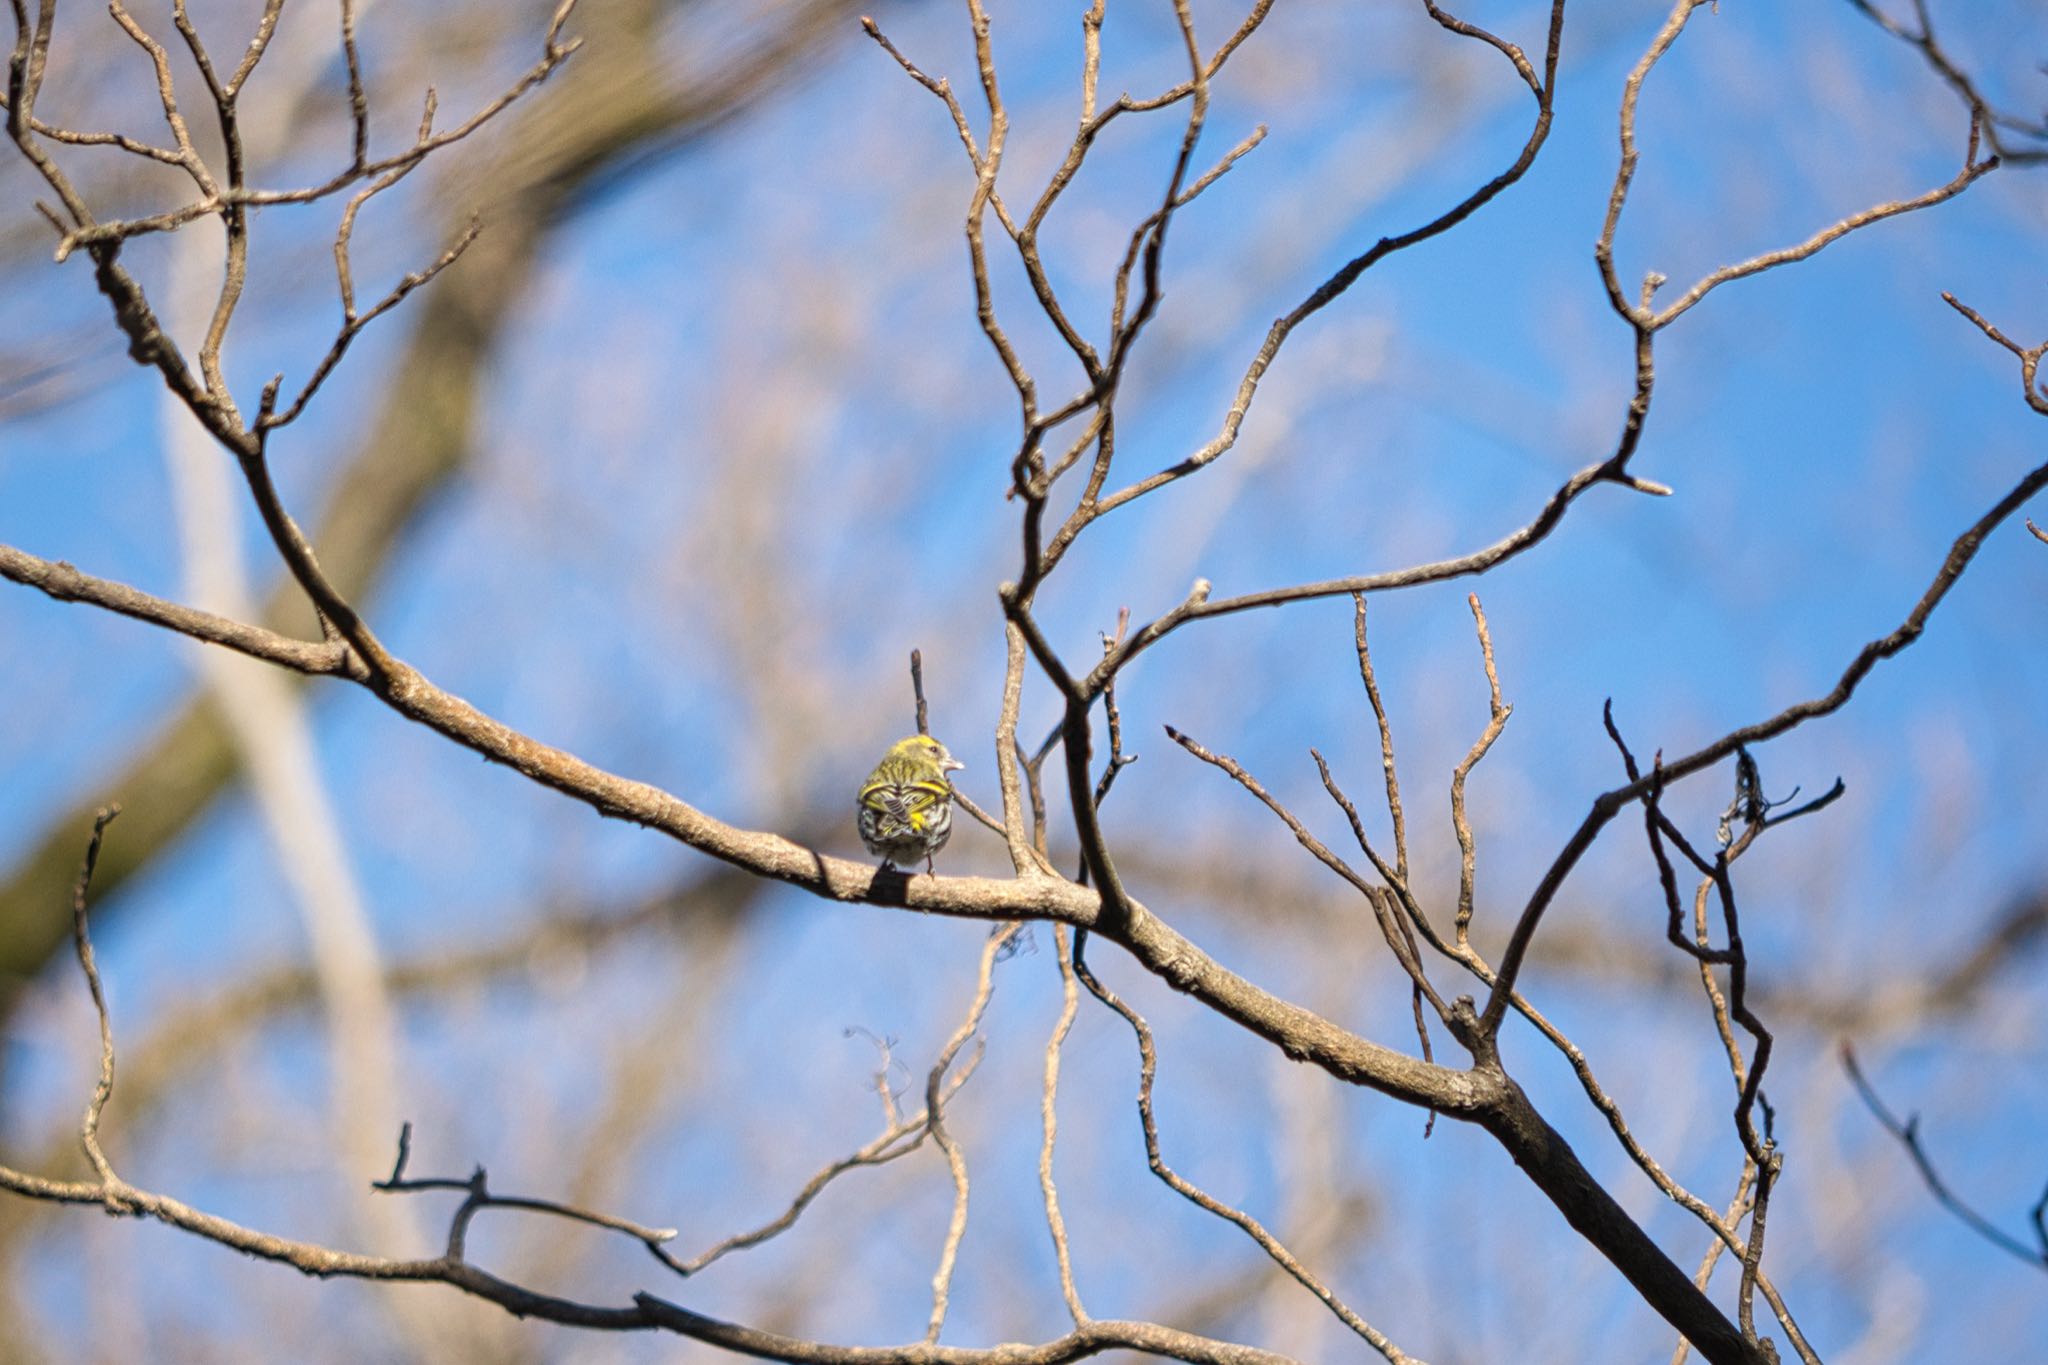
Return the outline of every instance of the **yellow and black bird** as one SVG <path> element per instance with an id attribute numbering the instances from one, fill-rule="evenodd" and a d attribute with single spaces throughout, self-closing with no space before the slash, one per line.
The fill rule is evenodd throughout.
<path id="1" fill-rule="evenodd" d="M 859 832 L 870 853 L 882 858 L 885 869 L 893 865 L 908 869 L 919 858 L 926 860 L 928 873 L 933 871 L 932 857 L 946 844 L 951 829 L 953 792 L 947 773 L 966 766 L 953 758 L 944 745 L 928 735 L 916 735 L 894 743 L 862 785 L 857 800 Z"/>

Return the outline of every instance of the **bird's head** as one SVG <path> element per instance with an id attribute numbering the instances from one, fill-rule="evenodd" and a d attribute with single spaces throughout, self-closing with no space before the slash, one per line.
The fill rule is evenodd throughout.
<path id="1" fill-rule="evenodd" d="M 965 765 L 952 757 L 944 745 L 929 735 L 914 735 L 898 742 L 890 749 L 888 757 L 919 765 L 935 765 L 942 772 L 963 769 Z"/>

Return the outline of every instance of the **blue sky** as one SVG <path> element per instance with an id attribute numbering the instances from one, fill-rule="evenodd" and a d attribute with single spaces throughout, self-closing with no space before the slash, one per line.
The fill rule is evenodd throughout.
<path id="1" fill-rule="evenodd" d="M 589 204 L 545 263 L 493 375 L 478 461 L 421 522 L 370 608 L 382 636 L 438 680 L 509 723 L 744 825 L 788 829 L 831 814 L 909 714 L 903 657 L 924 650 L 936 728 L 969 763 L 963 787 L 990 805 L 1002 639 L 994 585 L 1015 573 L 1014 400 L 974 319 L 958 225 L 972 181 L 940 105 L 856 34 L 778 101 Z M 1598 725 L 1605 698 L 1639 754 L 1681 752 L 1828 687 L 1859 645 L 1897 624 L 1957 534 L 2041 456 L 2013 362 L 1940 302 L 1950 289 L 2027 342 L 2045 335 L 2039 172 L 2002 170 L 1942 207 L 1873 227 L 1798 265 L 1723 287 L 1659 338 L 1659 391 L 1635 471 L 1677 489 L 1669 500 L 1595 489 L 1547 543 L 1485 578 L 1374 599 L 1375 661 L 1399 734 L 1419 877 L 1438 906 L 1455 880 L 1444 782 L 1486 715 L 1465 593 L 1483 597 L 1513 719 L 1470 794 L 1482 844 L 1478 941 L 1494 952 L 1529 886 L 1619 766 Z M 1096 526 L 1040 597 L 1047 633 L 1078 660 L 1123 606 L 1147 620 L 1206 575 L 1219 595 L 1463 553 L 1526 521 L 1562 478 L 1612 449 L 1630 383 L 1628 330 L 1609 312 L 1590 256 L 1614 163 L 1618 90 L 1657 19 L 1590 8 L 1570 15 L 1555 134 L 1528 178 L 1458 231 L 1387 261 L 1291 339 L 1230 456 Z M 1953 961 L 2043 869 L 2046 548 L 2013 523 L 1996 535 L 1918 645 L 1874 674 L 1851 707 L 1760 752 L 1768 791 L 1849 789 L 1831 812 L 1772 834 L 1740 868 L 1756 977 L 1778 993 L 1851 994 Z M 1269 139 L 1175 222 L 1165 307 L 1133 365 L 1119 419 L 1121 477 L 1169 464 L 1210 436 L 1265 325 L 1364 244 L 1431 217 L 1513 156 L 1531 111 L 1503 62 L 1404 8 L 1282 7 L 1220 80 L 1199 162 L 1264 121 Z M 1646 1359 L 1665 1334 L 1484 1141 L 1365 1095 L 1310 1096 L 1263 1049 L 1097 953 L 1160 1027 L 1168 1146 L 1194 1177 L 1272 1217 L 1300 1197 L 1302 1132 L 1266 1120 L 1298 1104 L 1375 1212 L 1330 1270 L 1365 1314 L 1432 1361 L 1562 1358 L 1597 1340 Z M 1407 1038 L 1405 993 L 1277 823 L 1160 733 L 1167 722 L 1244 761 L 1337 847 L 1347 839 L 1304 751 L 1319 745 L 1373 821 L 1377 752 L 1341 600 L 1200 623 L 1134 664 L 1120 693 L 1134 750 L 1105 819 L 1136 856 L 1268 872 L 1283 894 L 1251 904 L 1165 880 L 1137 893 L 1234 967 L 1395 1043 Z M 1845 6 L 1728 6 L 1700 12 L 1642 98 L 1643 164 L 1617 245 L 1623 279 L 1694 277 L 1955 173 L 1965 117 L 1939 81 Z M 857 1023 L 924 1057 L 956 1018 L 982 930 L 772 895 L 728 959 L 671 1071 L 666 1119 L 620 1155 L 634 1216 L 736 1225 L 874 1121 Z M 385 951 L 399 959 L 489 940 L 560 904 L 615 905 L 696 870 L 694 854 L 565 804 L 333 687 L 310 692 L 323 770 Z M 1769 1262 L 1828 1359 L 1913 1360 L 1973 1322 L 1995 1343 L 2041 1339 L 2044 1284 L 1940 1215 L 1844 1087 L 1828 1032 L 1790 1022 L 1773 1066 L 1788 1161 Z M 603 1065 L 661 1009 L 691 948 L 602 953 L 567 987 L 528 977 L 407 1011 L 403 1092 L 450 1171 L 476 1160 L 541 1193 L 603 1092 Z M 87 791 L 194 682 L 183 647 L 141 627 L 17 591 L 0 594 L 0 672 L 17 703 L 0 722 L 0 853 L 27 844 L 48 809 Z M 178 579 L 153 390 L 139 373 L 107 367 L 93 395 L 0 435 L 0 539 L 167 593 Z M 110 910 L 101 939 L 123 1035 L 141 1037 L 172 1003 L 303 950 L 262 826 L 232 798 Z M 1919 1107 L 1975 1199 L 2014 1228 L 2041 1181 L 2043 995 L 2024 967 L 1998 979 L 1978 1012 L 1865 1046 L 1892 1101 Z M 1088 1010 L 1070 1048 L 1070 1194 L 1095 1311 L 1151 1312 L 1244 1252 L 1146 1184 L 1128 1105 L 1133 1056 L 1118 1022 Z M 986 1166 L 951 1341 L 1058 1330 L 1033 1180 L 1035 1053 L 1057 1005 L 1049 934 L 1001 972 L 970 1142 Z M 1628 974 L 1554 968 L 1534 984 L 1675 1171 L 1715 1202 L 1733 1179 L 1729 1098 L 1701 1001 Z M 273 1153 L 320 1122 L 322 1047 L 306 1026 L 244 1044 L 227 1091 L 274 1095 L 276 1114 L 224 1142 L 196 1095 L 129 1140 L 152 1183 L 259 1223 L 333 1227 L 352 1187 L 324 1167 L 295 1186 Z M 878 1236 L 869 1275 L 821 1291 L 804 1324 L 842 1341 L 915 1336 L 939 1218 L 944 1180 L 934 1162 L 683 1299 L 736 1317 L 775 1303 L 774 1277 Z M 1122 122 L 1045 234 L 1056 283 L 1093 319 L 1122 238 L 1159 193 L 1177 124 Z M 99 1221 L 50 1227 L 30 1294 L 55 1338 L 80 1267 L 155 1255 L 228 1291 L 353 1322 L 370 1300 Z M 1078 41 L 1071 17 L 997 10 L 1019 202 L 1069 136 Z M 82 1091 L 77 983 L 54 971 L 10 1030 L 9 1146 L 62 1121 Z M 231 374 L 304 373 L 329 324 L 319 221 L 267 214 L 282 305 L 253 310 Z M 1654 955 L 1663 914 L 1636 822 L 1621 819 L 1572 881 L 1551 925 Z M 277 452 L 287 496 L 312 506 L 374 396 L 406 323 L 388 318 Z M 1520 1035 L 1508 1055 L 1546 1111 L 1687 1265 L 1701 1238 L 1628 1172 L 1563 1068 Z M 897 6 L 880 17 L 905 53 L 974 95 L 964 21 L 948 6 Z M 1175 79 L 1166 11 L 1115 11 L 1105 92 Z M 93 316 L 88 277 L 79 264 L 9 277 L 9 332 Z M 1077 383 L 1007 258 L 998 299 L 1050 397 Z M 2022 109 L 2039 104 L 2038 41 L 1997 49 L 1959 28 L 1958 43 Z M 389 274 L 431 254 L 411 199 L 364 249 Z M 1704 839 L 1729 792 L 1721 773 L 1674 793 L 1670 808 Z M 542 1334 L 559 1359 L 652 1355 L 650 1345 Z M 1001 848 L 969 829 L 945 855 L 950 871 L 1000 871 Z M 1470 16 L 1536 46 L 1537 11 L 1491 4 Z M 2007 4 L 1984 26 L 2048 40 L 2040 16 Z M 627 1246 L 593 1293 L 649 1283 Z M 250 1320 L 227 1311 L 192 1328 L 231 1340 Z M 1034 737 L 1056 714 L 1041 688 L 1024 709 Z M 1458 1281 L 1472 1282 L 1469 1314 L 1440 1311 Z"/>

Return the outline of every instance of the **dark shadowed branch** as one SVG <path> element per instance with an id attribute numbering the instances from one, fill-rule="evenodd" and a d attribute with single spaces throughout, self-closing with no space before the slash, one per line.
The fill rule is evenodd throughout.
<path id="1" fill-rule="evenodd" d="M 2048 1272 L 2048 1189 L 2028 1210 L 2028 1218 L 2035 1237 L 2031 1245 L 2003 1230 L 1957 1195 L 1925 1146 L 1917 1111 L 1902 1119 L 1883 1101 L 1861 1067 L 1852 1044 L 1844 1040 L 1838 1049 L 1841 1063 L 1863 1103 L 1880 1124 L 1905 1150 L 1924 1184 L 1939 1203 L 1985 1241 L 2036 1268 Z"/>

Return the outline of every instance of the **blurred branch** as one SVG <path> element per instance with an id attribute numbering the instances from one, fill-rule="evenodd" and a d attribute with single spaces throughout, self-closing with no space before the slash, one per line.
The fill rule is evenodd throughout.
<path id="1" fill-rule="evenodd" d="M 527 914 L 524 926 L 489 943 L 449 946 L 385 965 L 384 988 L 395 1000 L 426 1007 L 469 989 L 533 973 L 566 956 L 596 955 L 650 933 L 665 934 L 690 947 L 691 958 L 714 957 L 752 913 L 770 885 L 729 867 L 715 866 L 672 889 L 625 907 Z M 219 1058 L 253 1035 L 268 1034 L 311 1012 L 319 1003 L 319 982 L 313 968 L 295 963 L 274 965 L 172 1009 L 125 1060 L 121 1112 L 130 1126 L 145 1127 L 150 1114 L 196 1075 L 215 1070 Z M 18 1246 L 38 1204 L 0 1202 L 0 1250 Z M 34 1168 L 60 1170 L 75 1143 L 69 1134 L 55 1134 L 37 1146 Z"/>
<path id="2" fill-rule="evenodd" d="M 1956 64 L 1934 32 L 1927 0 L 1910 0 L 1917 28 L 1909 28 L 1877 7 L 1873 0 L 1846 0 L 1852 7 L 1890 34 L 1914 48 L 1968 106 L 1974 122 L 1984 129 L 1986 141 L 1995 156 L 2016 166 L 2048 160 L 2048 147 L 2015 147 L 2004 135 L 2011 134 L 2026 141 L 2048 142 L 2048 120 L 2024 120 L 1996 109 L 1981 93 L 1976 82 Z"/>
<path id="3" fill-rule="evenodd" d="M 2021 894 L 1983 926 L 1947 964 L 1927 963 L 1922 973 L 1830 991 L 1825 983 L 1801 983 L 1794 989 L 1751 988 L 1759 1009 L 1818 1033 L 1896 1034 L 1935 1019 L 1968 1014 L 1980 1004 L 1988 987 L 2003 975 L 2024 970 L 2029 956 L 2048 942 L 2048 888 Z M 1680 985 L 1689 972 L 1675 964 L 1670 955 L 1641 949 L 1588 922 L 1589 917 L 1575 910 L 1569 920 L 1548 927 L 1532 954 L 1531 965 L 1556 973 L 1629 980 L 1651 988 Z"/>
<path id="4" fill-rule="evenodd" d="M 2036 1239 L 2031 1246 L 2003 1231 L 1955 1194 L 1921 1141 L 1920 1116 L 1914 1112 L 1901 1120 L 1882 1100 L 1860 1066 L 1852 1044 L 1845 1040 L 1839 1046 L 1840 1061 L 1862 1101 L 1878 1121 L 1906 1150 L 1926 1187 L 1939 1203 L 1989 1243 L 2040 1270 L 2048 1271 L 2048 1189 L 2028 1212 Z"/>
<path id="5" fill-rule="evenodd" d="M 955 1196 L 936 1272 L 932 1279 L 932 1303 L 924 1340 L 929 1347 L 937 1344 L 949 1309 L 952 1279 L 968 1220 L 970 1185 L 964 1150 L 944 1124 L 945 1078 L 961 1048 L 978 1031 L 993 990 L 993 968 L 999 954 L 1016 939 L 1024 926 L 1017 923 L 999 927 L 986 938 L 981 951 L 975 989 L 966 1015 L 946 1043 L 926 1076 L 927 1130 L 945 1158 Z"/>
<path id="6" fill-rule="evenodd" d="M 224 718 L 291 905 L 296 910 L 321 993 L 328 1082 L 327 1120 L 338 1165 L 366 1170 L 378 1159 L 398 1118 L 402 1088 L 398 1024 L 385 986 L 376 929 L 345 841 L 303 700 L 286 674 L 224 651 L 190 647 L 190 662 Z M 201 429 L 170 394 L 159 394 L 157 406 L 185 597 L 194 604 L 237 618 L 253 613 L 244 530 L 230 470 Z M 173 331 L 193 331 L 207 317 L 212 242 L 198 233 L 183 233 L 168 243 L 164 313 Z M 425 1312 L 415 1297 L 386 1294 L 379 1298 L 416 1360 L 481 1351 L 484 1342 L 464 1336 L 453 1314 Z M 374 1202 L 349 1208 L 347 1222 L 373 1241 L 415 1245 L 423 1232 L 408 1205 Z M 318 57 L 302 48 L 281 53 L 268 74 L 299 93 L 318 83 Z M 251 127 L 245 155 L 267 160 L 285 139 L 274 126 Z M 261 54 L 252 47 L 245 69 Z"/>

